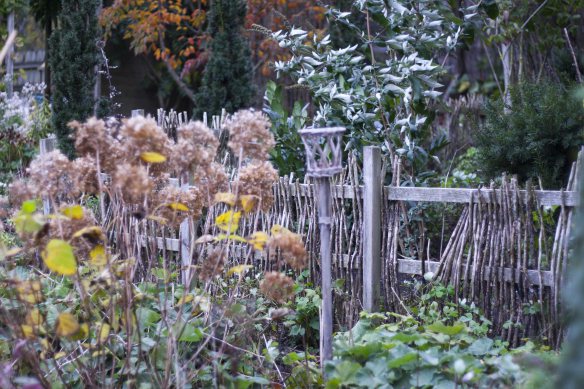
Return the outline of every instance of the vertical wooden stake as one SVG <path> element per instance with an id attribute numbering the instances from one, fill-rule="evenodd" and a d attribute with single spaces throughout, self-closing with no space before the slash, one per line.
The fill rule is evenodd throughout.
<path id="1" fill-rule="evenodd" d="M 363 201 L 363 304 L 365 310 L 372 312 L 378 309 L 380 290 L 381 257 L 380 253 L 381 249 L 381 196 L 382 192 L 381 181 L 381 153 L 378 147 L 369 146 L 364 148 L 364 167 L 363 172 L 364 178 Z"/>
<path id="2" fill-rule="evenodd" d="M 322 288 L 321 324 L 320 325 L 320 349 L 321 367 L 324 372 L 325 361 L 332 359 L 332 342 L 333 316 L 332 295 L 331 246 L 330 242 L 331 224 L 330 210 L 331 208 L 330 191 L 330 178 L 319 178 L 318 181 L 319 194 L 318 199 L 318 207 L 321 245 L 320 243 L 321 268 Z"/>
<path id="3" fill-rule="evenodd" d="M 191 278 L 191 270 L 192 248 L 192 232 L 191 234 L 192 225 L 191 227 L 192 221 L 190 215 L 180 224 L 179 233 L 179 246 L 181 262 L 182 272 L 182 282 L 184 286 L 188 288 L 188 284 Z M 181 187 L 182 191 L 187 191 L 189 187 L 188 182 Z"/>
<path id="4" fill-rule="evenodd" d="M 12 54 L 14 53 L 14 45 L 10 45 L 7 55 L 6 60 L 6 70 L 7 74 L 6 81 L 6 89 L 7 95 L 10 99 L 13 95 L 14 69 Z M 15 15 L 14 10 L 8 14 L 7 28 L 9 36 L 14 33 L 15 27 Z"/>
<path id="5" fill-rule="evenodd" d="M 56 138 L 50 137 L 51 138 L 40 139 L 40 155 L 46 154 L 56 149 Z M 50 212 L 50 203 L 49 199 L 44 195 L 42 199 L 43 205 L 43 214 L 47 216 Z"/>

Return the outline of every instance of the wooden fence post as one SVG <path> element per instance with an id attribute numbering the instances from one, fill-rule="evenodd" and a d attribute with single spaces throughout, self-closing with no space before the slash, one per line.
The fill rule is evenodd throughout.
<path id="1" fill-rule="evenodd" d="M 40 155 L 46 154 L 56 149 L 57 142 L 55 137 L 48 137 L 50 138 L 40 139 Z M 47 216 L 50 212 L 50 203 L 49 199 L 44 195 L 42 199 L 43 205 L 43 214 Z"/>
<path id="2" fill-rule="evenodd" d="M 379 147 L 369 146 L 364 148 L 364 159 L 363 174 L 364 178 L 363 197 L 363 306 L 365 310 L 372 312 L 378 309 L 378 303 L 380 291 L 381 255 L 381 202 L 382 188 L 381 184 L 382 180 L 381 175 L 381 155 Z"/>
<path id="3" fill-rule="evenodd" d="M 184 286 L 188 288 L 191 278 L 191 266 L 193 241 L 192 220 L 191 216 L 189 216 L 180 224 L 179 233 L 179 249 L 182 271 L 182 282 Z M 189 182 L 183 184 L 181 188 L 184 192 L 189 190 Z"/>

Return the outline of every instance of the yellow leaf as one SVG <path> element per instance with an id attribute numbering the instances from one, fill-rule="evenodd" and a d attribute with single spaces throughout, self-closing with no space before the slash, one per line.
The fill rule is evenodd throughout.
<path id="1" fill-rule="evenodd" d="M 166 218 L 161 217 L 153 215 L 149 215 L 146 217 L 149 221 L 150 220 L 154 221 L 163 225 L 166 225 L 168 221 Z"/>
<path id="2" fill-rule="evenodd" d="M 91 263 L 96 266 L 101 267 L 105 266 L 107 263 L 107 257 L 105 247 L 102 245 L 97 245 L 91 250 L 89 254 Z"/>
<path id="3" fill-rule="evenodd" d="M 189 210 L 189 209 L 186 205 L 182 203 L 177 202 L 175 203 L 171 203 L 167 206 L 173 210 L 178 211 L 188 212 Z"/>
<path id="4" fill-rule="evenodd" d="M 227 273 L 227 276 L 229 276 L 233 274 L 241 274 L 252 268 L 254 266 L 248 265 L 238 265 L 229 269 Z"/>
<path id="5" fill-rule="evenodd" d="M 185 294 L 187 295 L 183 295 L 178 301 L 176 305 L 176 306 L 180 306 L 182 305 L 190 302 L 193 301 L 194 297 L 194 296 L 190 294 Z"/>
<path id="6" fill-rule="evenodd" d="M 66 356 L 67 354 L 64 352 L 63 351 L 55 353 L 54 358 L 56 360 L 60 359 Z"/>
<path id="7" fill-rule="evenodd" d="M 276 224 L 277 225 L 273 225 L 271 229 L 271 232 L 273 235 L 285 233 L 291 233 L 291 231 L 284 227 Z"/>
<path id="8" fill-rule="evenodd" d="M 77 269 L 77 265 L 73 251 L 73 249 L 70 244 L 63 240 L 53 239 L 47 245 L 42 254 L 43 259 L 47 267 L 52 271 L 59 274 L 69 276 L 76 274 Z"/>
<path id="9" fill-rule="evenodd" d="M 218 234 L 216 238 L 217 241 L 221 241 L 227 239 L 236 241 L 244 243 L 247 243 L 247 240 L 244 238 L 238 235 L 234 234 L 227 235 L 225 234 Z"/>
<path id="10" fill-rule="evenodd" d="M 98 338 L 98 343 L 104 343 L 106 342 L 110 332 L 111 327 L 109 324 L 105 323 L 101 323 L 101 325 L 99 328 L 98 335 L 97 340 Z"/>
<path id="11" fill-rule="evenodd" d="M 79 340 L 86 339 L 89 335 L 89 327 L 87 323 L 83 323 L 79 325 L 79 330 L 73 335 L 71 337 L 72 340 Z"/>
<path id="12" fill-rule="evenodd" d="M 105 350 L 101 349 L 103 350 L 98 350 L 93 352 L 91 355 L 91 356 L 95 358 L 96 357 L 102 356 L 106 355 L 110 353 L 109 350 Z"/>
<path id="13" fill-rule="evenodd" d="M 269 238 L 267 233 L 260 231 L 252 234 L 250 238 L 247 242 L 252 245 L 255 249 L 260 251 L 263 250 Z"/>
<path id="14" fill-rule="evenodd" d="M 35 334 L 34 327 L 30 325 L 24 324 L 22 325 L 21 326 L 21 330 L 24 337 L 24 338 L 31 339 L 35 337 Z"/>
<path id="15" fill-rule="evenodd" d="M 83 209 L 80 205 L 76 205 L 68 207 L 67 207 L 61 210 L 61 213 L 69 218 L 78 220 L 83 218 L 84 214 Z"/>
<path id="16" fill-rule="evenodd" d="M 17 255 L 22 252 L 22 248 L 16 247 L 15 247 L 11 249 L 7 251 L 6 250 L 5 256 L 7 257 L 11 257 Z"/>
<path id="17" fill-rule="evenodd" d="M 207 234 L 200 237 L 193 243 L 197 244 L 201 244 L 208 243 L 216 241 L 216 240 L 215 236 Z"/>
<path id="18" fill-rule="evenodd" d="M 231 206 L 234 206 L 236 202 L 236 198 L 235 194 L 227 192 L 219 192 L 221 193 L 216 193 L 214 199 L 216 204 L 217 203 L 223 203 L 227 204 Z"/>
<path id="19" fill-rule="evenodd" d="M 144 162 L 151 163 L 162 163 L 166 161 L 168 159 L 163 155 L 162 154 L 155 152 L 143 152 L 140 156 L 140 157 Z"/>
<path id="20" fill-rule="evenodd" d="M 258 196 L 252 195 L 244 195 L 240 197 L 241 206 L 245 213 L 248 213 L 254 210 L 259 200 Z"/>
<path id="21" fill-rule="evenodd" d="M 217 227 L 224 231 L 231 233 L 235 232 L 238 228 L 238 224 L 241 216 L 241 212 L 235 212 L 231 210 L 218 216 L 215 221 Z"/>
<path id="22" fill-rule="evenodd" d="M 39 340 L 39 342 L 41 346 L 44 351 L 49 351 L 51 348 L 50 344 L 48 340 L 49 339 L 43 338 Z"/>
<path id="23" fill-rule="evenodd" d="M 60 314 L 57 319 L 56 332 L 57 336 L 62 337 L 67 337 L 71 336 L 75 334 L 79 331 L 80 326 L 75 317 L 71 314 L 66 312 Z"/>
<path id="24" fill-rule="evenodd" d="M 36 280 L 31 281 L 23 281 L 18 283 L 16 287 L 18 294 L 20 300 L 31 304 L 35 304 L 41 302 L 43 298 L 41 287 L 42 288 L 40 281 Z"/>
<path id="25" fill-rule="evenodd" d="M 44 320 L 43 316 L 37 308 L 34 308 L 28 312 L 25 318 L 25 323 L 31 326 L 39 326 L 43 324 Z"/>
<path id="26" fill-rule="evenodd" d="M 83 237 L 93 242 L 105 241 L 105 236 L 101 228 L 97 226 L 86 227 L 81 229 L 74 233 L 72 237 L 75 238 Z"/>

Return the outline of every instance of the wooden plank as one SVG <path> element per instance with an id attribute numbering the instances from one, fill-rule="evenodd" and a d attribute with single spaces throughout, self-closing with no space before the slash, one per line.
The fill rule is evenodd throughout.
<path id="1" fill-rule="evenodd" d="M 500 190 L 484 189 L 444 188 L 399 187 L 385 187 L 388 200 L 414 201 L 427 202 L 462 203 L 469 203 L 472 197 L 475 202 L 478 201 L 480 196 L 481 201 L 486 203 L 491 202 L 491 198 L 499 203 L 500 199 Z M 535 196 L 539 204 L 544 206 L 563 205 L 573 207 L 579 205 L 579 196 L 577 192 L 573 191 L 534 191 Z M 526 201 L 527 190 L 520 190 L 519 195 L 522 201 Z"/>
<path id="2" fill-rule="evenodd" d="M 407 259 L 398 259 L 398 271 L 403 274 L 422 275 L 422 261 Z M 508 282 L 513 282 L 513 273 L 515 273 L 515 279 L 520 280 L 521 271 L 517 269 L 495 267 L 492 269 L 489 267 L 485 267 L 484 273 L 484 280 L 490 280 L 489 275 L 491 273 L 503 272 L 503 279 Z M 535 285 L 539 285 L 539 272 L 536 270 L 527 270 L 526 273 L 528 283 Z M 544 286 L 554 286 L 554 281 L 552 271 L 542 271 L 542 279 Z M 426 268 L 427 272 L 436 272 L 438 268 L 439 262 L 435 261 L 425 261 Z M 461 273 L 464 277 L 466 266 L 464 264 Z"/>
<path id="3" fill-rule="evenodd" d="M 166 238 L 166 250 L 178 252 L 180 247 L 180 239 Z M 148 244 L 152 243 L 154 238 L 150 237 L 148 239 L 142 234 L 139 239 L 140 239 L 140 243 L 142 247 L 146 247 Z M 164 249 L 163 237 L 156 237 L 157 246 L 160 251 Z"/>
<path id="4" fill-rule="evenodd" d="M 56 149 L 57 147 L 57 141 L 55 137 L 51 137 L 49 138 L 41 139 L 39 144 L 40 148 L 40 155 L 46 154 Z M 50 204 L 50 199 L 46 196 L 42 196 L 43 210 L 43 214 L 46 215 L 50 214 L 51 209 Z"/>
<path id="5" fill-rule="evenodd" d="M 371 313 L 377 310 L 380 293 L 381 253 L 381 198 L 382 194 L 381 175 L 381 153 L 378 147 L 369 146 L 364 148 L 364 154 L 363 175 L 364 179 L 363 200 L 363 275 L 363 308 Z"/>
<path id="6" fill-rule="evenodd" d="M 486 203 L 491 202 L 491 195 L 494 191 L 495 201 L 500 201 L 500 190 L 484 189 L 450 188 L 399 187 L 384 186 L 384 190 L 386 199 L 392 201 L 407 201 L 430 202 L 457 203 L 469 203 L 472 194 L 474 200 L 477 202 L 480 194 L 481 201 Z M 556 205 L 561 206 L 563 201 L 563 205 L 567 207 L 574 207 L 579 205 L 579 194 L 575 191 L 545 191 L 537 190 L 533 192 L 539 204 L 543 206 L 552 206 Z M 355 199 L 355 192 L 353 187 L 349 185 L 334 185 L 331 191 L 333 197 L 339 199 Z M 291 185 L 290 190 L 292 196 L 300 196 L 304 197 L 309 196 L 312 192 L 310 188 L 312 184 L 299 184 L 300 192 L 298 194 L 295 187 Z M 356 193 L 358 198 L 363 198 L 363 186 L 358 186 Z M 519 194 L 523 202 L 525 200 L 527 191 L 520 189 Z"/>

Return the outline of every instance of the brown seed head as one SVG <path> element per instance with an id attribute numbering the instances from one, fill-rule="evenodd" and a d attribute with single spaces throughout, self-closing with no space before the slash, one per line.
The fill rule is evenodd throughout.
<path id="1" fill-rule="evenodd" d="M 274 201 L 273 185 L 279 178 L 278 173 L 269 162 L 252 161 L 252 163 L 241 169 L 238 180 L 236 183 L 235 189 L 238 195 L 252 195 L 257 196 L 260 200 L 260 208 L 265 212 L 269 211 Z"/>
<path id="2" fill-rule="evenodd" d="M 242 110 L 237 112 L 228 118 L 225 123 L 225 128 L 229 130 L 230 139 L 228 145 L 236 156 L 240 156 L 240 150 L 244 157 L 248 157 L 255 159 L 265 160 L 268 156 L 269 151 L 274 147 L 275 143 L 274 138 L 270 130 L 271 123 L 263 113 L 253 110 Z"/>
<path id="3" fill-rule="evenodd" d="M 125 202 L 132 204 L 139 204 L 143 202 L 145 196 L 149 194 L 153 187 L 153 183 L 149 176 L 145 167 L 138 165 L 131 165 L 126 163 L 119 166 L 112 177 L 112 183 L 114 191 L 120 195 Z"/>
<path id="4" fill-rule="evenodd" d="M 269 247 L 275 249 L 279 249 L 283 259 L 289 266 L 296 270 L 306 269 L 308 256 L 300 235 L 287 231 L 279 233 L 275 234 L 270 238 L 268 245 Z"/>
<path id="5" fill-rule="evenodd" d="M 198 276 L 202 281 L 208 281 L 213 278 L 213 277 L 222 273 L 226 259 L 226 255 L 225 250 L 221 249 L 215 249 L 209 254 L 207 258 L 202 264 L 199 271 Z"/>
<path id="6" fill-rule="evenodd" d="M 292 297 L 294 293 L 294 281 L 289 277 L 279 272 L 267 272 L 264 279 L 260 285 L 260 289 L 263 294 L 270 299 L 278 303 L 284 303 Z"/>

